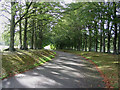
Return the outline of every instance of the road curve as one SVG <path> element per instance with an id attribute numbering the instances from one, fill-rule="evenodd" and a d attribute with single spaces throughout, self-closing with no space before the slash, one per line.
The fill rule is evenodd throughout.
<path id="1" fill-rule="evenodd" d="M 97 71 L 96 69 L 92 64 L 81 57 L 76 55 L 64 52 L 56 51 L 57 55 L 52 61 L 48 62 L 41 66 L 37 67 L 32 70 L 26 72 L 22 74 L 19 74 L 15 76 L 9 78 L 2 81 L 2 88 L 104 88 L 105 86 L 105 85 L 102 81 L 103 79 Z"/>

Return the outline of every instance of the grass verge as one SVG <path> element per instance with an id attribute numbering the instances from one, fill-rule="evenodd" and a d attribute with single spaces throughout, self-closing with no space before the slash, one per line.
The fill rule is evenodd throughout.
<path id="1" fill-rule="evenodd" d="M 51 59 L 55 57 L 56 53 L 48 50 L 26 50 L 28 51 L 22 50 L 18 50 L 14 52 L 4 52 L 2 58 L 2 74 L 0 75 L 0 79 L 3 79 L 7 77 L 12 76 L 16 74 L 21 73 L 28 70 L 43 64 L 44 63 L 51 60 Z"/>
<path id="2" fill-rule="evenodd" d="M 69 50 L 62 50 L 60 51 L 68 52 L 82 56 L 86 57 L 88 59 L 92 60 L 98 67 L 108 79 L 110 81 L 110 85 L 115 88 L 118 88 L 119 86 L 119 81 L 118 83 L 119 78 L 118 75 L 120 72 L 119 73 L 120 67 L 119 68 L 120 63 L 118 61 L 120 57 L 120 55 L 115 55 L 106 53 L 92 52 L 77 51 Z"/>

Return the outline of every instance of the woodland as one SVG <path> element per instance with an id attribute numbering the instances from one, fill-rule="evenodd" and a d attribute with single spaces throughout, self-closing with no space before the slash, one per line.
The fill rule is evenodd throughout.
<path id="1" fill-rule="evenodd" d="M 17 2 L 10 2 L 9 4 L 4 2 L 3 7 L 1 10 L 3 12 L 9 13 L 11 17 L 9 19 L 6 15 L 6 17 L 9 21 L 5 28 L 3 35 L 2 35 L 6 44 L 9 45 L 9 51 L 15 51 L 15 46 L 19 45 L 20 49 L 24 50 L 28 50 L 28 48 L 33 49 L 41 49 L 48 45 L 50 45 L 52 49 L 66 49 L 82 51 L 91 51 L 109 53 L 119 54 L 120 52 L 120 3 L 118 2 L 79 2 L 67 4 L 60 2 L 19 2 L 15 1 Z M 4 14 L 3 17 L 5 16 Z"/>

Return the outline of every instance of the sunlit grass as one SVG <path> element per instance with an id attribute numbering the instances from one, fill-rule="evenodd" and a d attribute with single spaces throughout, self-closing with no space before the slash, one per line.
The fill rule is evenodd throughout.
<path id="1" fill-rule="evenodd" d="M 2 75 L 0 75 L 0 79 L 13 75 L 18 73 L 25 72 L 23 71 L 28 70 L 40 65 L 41 65 L 55 57 L 55 54 L 57 53 L 47 50 L 27 50 L 29 51 L 22 50 L 18 50 L 12 53 L 10 52 L 5 52 L 3 53 L 2 62 Z"/>
<path id="2" fill-rule="evenodd" d="M 118 66 L 119 68 L 118 64 L 119 66 L 118 60 L 120 57 L 120 55 L 116 55 L 104 53 L 94 52 L 87 52 L 79 51 L 65 50 L 61 50 L 63 51 L 72 53 L 83 56 L 91 60 L 96 64 L 97 64 L 99 69 L 106 75 L 104 76 L 107 76 L 110 82 L 110 85 L 116 88 L 118 88 L 118 78 L 119 80 L 118 75 L 118 69 L 119 71 Z"/>

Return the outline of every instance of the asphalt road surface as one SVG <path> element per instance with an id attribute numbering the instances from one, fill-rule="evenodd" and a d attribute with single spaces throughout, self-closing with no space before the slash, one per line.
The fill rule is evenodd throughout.
<path id="1" fill-rule="evenodd" d="M 41 66 L 37 67 L 32 70 L 26 72 L 22 74 L 19 74 L 15 76 L 5 79 L 2 82 L 2 88 L 104 88 L 105 86 L 105 85 L 102 81 L 103 79 L 97 71 L 96 69 L 92 64 L 81 57 L 76 55 L 64 52 L 56 51 L 57 52 L 57 56 L 52 61 L 48 62 Z"/>

